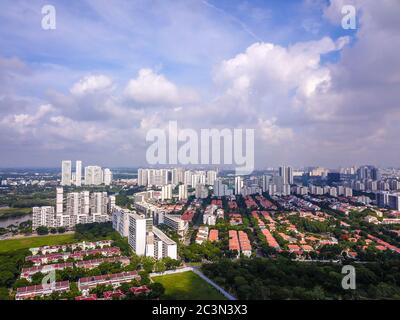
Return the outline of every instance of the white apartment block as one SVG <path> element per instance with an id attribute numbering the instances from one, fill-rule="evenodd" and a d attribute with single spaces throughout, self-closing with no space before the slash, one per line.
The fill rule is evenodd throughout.
<path id="1" fill-rule="evenodd" d="M 113 207 L 112 218 L 113 229 L 117 231 L 122 237 L 128 237 L 129 235 L 129 220 L 130 214 L 135 213 L 135 212 L 130 210 L 121 208 L 117 206 Z"/>
<path id="2" fill-rule="evenodd" d="M 62 186 L 70 186 L 72 181 L 72 162 L 69 160 L 63 160 L 62 163 L 61 183 Z"/>
<path id="3" fill-rule="evenodd" d="M 209 185 L 214 185 L 214 183 L 217 177 L 217 172 L 215 171 L 209 170 L 211 171 L 207 171 L 207 176 L 206 183 Z"/>
<path id="4" fill-rule="evenodd" d="M 191 186 L 192 188 L 196 188 L 198 184 L 204 185 L 206 184 L 207 176 L 206 177 L 206 172 L 202 171 L 196 171 L 191 177 Z"/>
<path id="5" fill-rule="evenodd" d="M 128 241 L 130 245 L 136 254 L 142 256 L 146 255 L 146 238 L 148 234 L 152 229 L 152 218 L 147 218 L 143 215 L 139 215 L 135 213 L 129 214 L 129 230 Z"/>
<path id="6" fill-rule="evenodd" d="M 243 178 L 239 176 L 236 176 L 235 179 L 235 195 L 239 195 L 241 192 L 242 187 L 243 189 Z"/>
<path id="7" fill-rule="evenodd" d="M 182 182 L 186 185 L 188 185 L 192 186 L 192 175 L 193 175 L 192 171 L 185 171 L 184 174 L 184 182 Z"/>
<path id="8" fill-rule="evenodd" d="M 196 187 L 195 193 L 195 197 L 198 198 L 203 199 L 208 197 L 208 188 L 204 185 L 206 184 L 197 184 Z"/>
<path id="9" fill-rule="evenodd" d="M 184 183 L 184 176 L 185 170 L 181 168 L 176 168 L 172 169 L 171 183 L 176 186 L 177 185 L 180 183 Z"/>
<path id="10" fill-rule="evenodd" d="M 170 214 L 160 213 L 158 216 L 158 224 L 164 224 L 166 225 L 175 231 L 180 237 L 184 237 L 188 230 L 189 226 L 188 222 L 184 220 L 182 220 L 180 215 L 176 215 Z"/>
<path id="11" fill-rule="evenodd" d="M 111 185 L 113 177 L 112 175 L 112 171 L 108 168 L 105 168 L 104 170 L 104 174 L 103 181 L 106 186 L 107 186 Z"/>
<path id="12" fill-rule="evenodd" d="M 188 193 L 187 186 L 183 184 L 181 184 L 180 186 L 179 184 L 178 191 L 178 200 L 186 200 L 188 197 Z"/>
<path id="13" fill-rule="evenodd" d="M 169 257 L 176 260 L 178 258 L 177 255 L 177 246 L 176 242 L 172 240 L 168 237 L 160 230 L 156 227 L 153 227 L 154 243 L 154 258 L 159 259 L 161 259 L 165 257 Z"/>
<path id="14" fill-rule="evenodd" d="M 161 201 L 168 200 L 172 199 L 172 184 L 168 184 L 161 187 Z"/>
<path id="15" fill-rule="evenodd" d="M 33 207 L 32 212 L 32 225 L 36 227 L 32 229 L 35 229 L 40 226 L 46 226 L 52 224 L 53 224 L 54 216 L 55 216 L 54 207 L 48 206 L 45 206 L 41 207 Z"/>
<path id="16" fill-rule="evenodd" d="M 75 179 L 74 181 L 76 186 L 81 186 L 82 182 L 82 161 L 78 160 L 76 163 Z"/>
<path id="17" fill-rule="evenodd" d="M 167 184 L 168 184 L 168 176 L 169 170 L 165 169 L 144 169 L 140 168 L 139 170 L 138 168 L 138 185 L 143 186 L 154 186 L 161 187 Z"/>
<path id="18" fill-rule="evenodd" d="M 86 166 L 84 172 L 85 170 L 85 185 L 101 185 L 103 182 L 103 171 L 101 167 L 99 166 Z"/>
<path id="19" fill-rule="evenodd" d="M 169 238 L 160 230 L 153 225 L 152 218 L 148 218 L 143 215 L 141 215 L 134 213 L 129 213 L 129 229 L 128 242 L 137 255 L 154 257 L 156 259 L 161 259 L 165 257 L 169 257 L 173 259 L 177 259 L 177 246 L 175 242 Z"/>
<path id="20" fill-rule="evenodd" d="M 63 212 L 63 188 L 56 188 L 56 213 L 58 214 L 62 214 Z"/>

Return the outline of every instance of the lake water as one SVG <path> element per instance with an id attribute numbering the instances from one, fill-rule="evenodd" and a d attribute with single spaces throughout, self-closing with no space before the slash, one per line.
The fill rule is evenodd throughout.
<path id="1" fill-rule="evenodd" d="M 5 219 L 0 219 L 0 227 L 5 228 L 12 224 L 17 225 L 21 223 L 32 219 L 32 215 L 30 214 L 27 215 L 19 217 L 12 217 Z"/>

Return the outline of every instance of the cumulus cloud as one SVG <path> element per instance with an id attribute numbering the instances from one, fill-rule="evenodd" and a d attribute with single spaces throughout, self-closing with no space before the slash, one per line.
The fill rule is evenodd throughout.
<path id="1" fill-rule="evenodd" d="M 155 73 L 152 69 L 140 69 L 137 78 L 130 80 L 125 89 L 125 93 L 127 97 L 141 104 L 158 105 L 179 105 L 193 102 L 197 100 L 196 94 L 194 91 L 182 88 L 178 88 L 175 84 L 167 79 L 164 75 Z"/>
<path id="2" fill-rule="evenodd" d="M 87 76 L 77 82 L 71 87 L 70 92 L 75 95 L 80 96 L 97 92 L 103 90 L 111 88 L 112 84 L 113 84 L 112 80 L 108 77 L 104 75 L 90 75 L 92 76 Z"/>

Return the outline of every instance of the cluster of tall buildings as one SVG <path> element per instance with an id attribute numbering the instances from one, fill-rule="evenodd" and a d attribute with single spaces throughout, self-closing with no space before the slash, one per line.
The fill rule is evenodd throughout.
<path id="1" fill-rule="evenodd" d="M 164 169 L 147 169 L 139 168 L 138 171 L 138 185 L 142 186 L 151 187 L 151 186 L 160 187 L 170 184 L 174 186 L 181 184 L 195 188 L 198 184 L 207 185 L 213 185 L 215 180 L 217 176 L 217 172 L 213 170 L 206 171 L 202 170 L 192 171 L 194 170 L 186 170 L 182 168 Z"/>
<path id="2" fill-rule="evenodd" d="M 217 178 L 214 183 L 213 190 L 214 195 L 218 197 L 228 196 L 232 196 L 233 194 L 233 190 L 229 188 L 227 184 L 223 183 L 223 179 L 221 178 Z"/>
<path id="3" fill-rule="evenodd" d="M 112 172 L 108 167 L 103 170 L 100 166 L 85 166 L 83 172 L 85 173 L 82 180 L 82 161 L 78 160 L 75 164 L 75 171 L 73 171 L 72 164 L 72 160 L 62 160 L 61 177 L 61 186 L 69 186 L 73 185 L 77 186 L 86 185 L 111 185 L 113 177 Z"/>
<path id="4" fill-rule="evenodd" d="M 394 209 L 395 210 L 400 211 L 400 193 L 392 193 L 385 191 L 377 193 L 376 194 L 376 198 L 377 204 L 379 207 L 386 208 Z"/>
<path id="5" fill-rule="evenodd" d="M 170 200 L 173 198 L 173 193 L 174 185 L 170 184 L 166 184 L 161 187 L 161 201 Z M 178 201 L 185 200 L 188 198 L 188 190 L 186 185 L 181 184 L 181 185 L 178 186 Z"/>
<path id="6" fill-rule="evenodd" d="M 225 196 L 240 195 L 245 196 L 253 194 L 260 194 L 264 192 L 268 192 L 271 195 L 281 194 L 286 195 L 290 194 L 290 188 L 293 183 L 293 176 L 294 176 L 292 167 L 283 166 L 279 168 L 278 174 L 274 175 L 264 175 L 261 177 L 251 177 L 245 181 L 244 176 L 235 176 L 234 179 L 233 190 L 229 188 L 228 184 L 224 183 L 222 178 L 216 178 L 213 188 L 214 195 L 220 197 Z"/>
<path id="7" fill-rule="evenodd" d="M 309 194 L 314 195 L 328 195 L 334 197 L 343 196 L 347 197 L 351 197 L 353 196 L 353 192 L 352 188 L 347 187 L 343 186 L 336 186 L 338 187 L 332 186 L 320 186 L 310 185 L 308 186 L 298 186 L 292 187 L 293 194 L 294 193 L 300 195 L 305 195 Z"/>
<path id="8" fill-rule="evenodd" d="M 73 192 L 68 193 L 65 199 L 63 189 L 64 188 L 56 188 L 56 207 L 51 206 L 33 207 L 32 225 L 32 229 L 35 230 L 40 226 L 44 226 L 50 228 L 64 227 L 68 229 L 73 229 L 76 224 L 83 224 L 97 222 L 103 222 L 110 221 L 110 214 L 112 209 L 115 205 L 115 196 L 108 196 L 106 192 L 96 192 L 90 193 L 89 191 Z"/>
<path id="9" fill-rule="evenodd" d="M 291 186 L 294 182 L 293 173 L 293 168 L 289 166 L 281 166 L 278 171 L 278 175 L 264 175 L 261 182 L 262 188 L 262 192 L 267 192 L 271 195 L 290 195 L 291 191 Z"/>
<path id="10" fill-rule="evenodd" d="M 138 185 L 141 186 L 161 188 L 161 201 L 172 199 L 173 189 L 178 185 L 178 200 L 186 200 L 188 197 L 188 187 L 195 189 L 195 193 L 196 198 L 206 198 L 209 194 L 208 186 L 213 186 L 217 178 L 217 171 L 211 170 L 206 171 L 202 170 L 186 170 L 182 168 L 164 169 L 146 169 L 140 168 L 138 171 Z"/>

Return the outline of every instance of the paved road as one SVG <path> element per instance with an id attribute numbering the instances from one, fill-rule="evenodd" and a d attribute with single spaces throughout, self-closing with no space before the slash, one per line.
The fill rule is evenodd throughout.
<path id="1" fill-rule="evenodd" d="M 201 277 L 204 280 L 211 285 L 227 298 L 229 300 L 237 300 L 237 299 L 226 291 L 212 280 L 206 276 L 199 270 L 196 268 L 192 268 L 194 273 L 195 273 Z"/>

